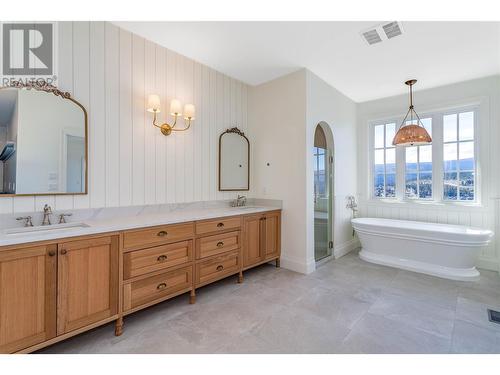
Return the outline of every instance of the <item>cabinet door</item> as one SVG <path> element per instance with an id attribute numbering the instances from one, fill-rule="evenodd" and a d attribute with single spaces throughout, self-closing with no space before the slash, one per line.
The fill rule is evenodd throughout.
<path id="1" fill-rule="evenodd" d="M 58 280 L 57 315 L 57 331 L 58 335 L 65 333 L 102 320 L 115 315 L 118 310 L 118 236 L 113 236 L 102 237 L 58 244 Z"/>
<path id="2" fill-rule="evenodd" d="M 280 253 L 280 213 L 267 213 L 264 222 L 265 223 L 264 248 L 264 255 L 265 259 L 274 258 L 279 257 Z"/>
<path id="3" fill-rule="evenodd" d="M 0 252 L 0 353 L 9 353 L 17 351 L 55 337 L 56 333 L 56 249 L 56 245 L 49 245 L 4 251 Z"/>
<path id="4" fill-rule="evenodd" d="M 264 221 L 262 215 L 252 215 L 244 218 L 244 230 L 243 253 L 243 267 L 247 267 L 258 263 L 263 260 L 263 251 L 262 253 L 263 246 L 261 233 L 263 230 Z"/>

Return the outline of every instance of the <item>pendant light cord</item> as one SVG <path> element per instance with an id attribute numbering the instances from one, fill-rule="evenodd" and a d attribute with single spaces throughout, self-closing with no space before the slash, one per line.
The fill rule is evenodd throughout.
<path id="1" fill-rule="evenodd" d="M 410 122 L 413 123 L 414 116 L 414 114 L 417 121 L 417 125 L 421 126 L 421 127 L 425 128 L 419 116 L 414 109 L 413 102 L 413 92 L 412 87 L 414 83 L 409 82 L 411 83 L 408 83 L 409 89 L 409 108 L 399 128 L 406 126 L 406 121 L 408 117 L 409 114 L 410 116 Z"/>

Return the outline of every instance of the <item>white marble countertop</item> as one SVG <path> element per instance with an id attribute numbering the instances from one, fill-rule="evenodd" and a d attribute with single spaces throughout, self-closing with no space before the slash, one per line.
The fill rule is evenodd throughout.
<path id="1" fill-rule="evenodd" d="M 104 215 L 96 215 L 86 220 L 77 220 L 78 217 L 66 224 L 58 224 L 50 226 L 27 228 L 8 228 L 0 231 L 0 246 L 14 245 L 40 241 L 55 240 L 72 237 L 103 233 L 120 231 L 155 226 L 201 220 L 271 211 L 279 209 L 279 207 L 265 206 L 223 207 L 187 207 L 166 211 L 150 212 L 151 210 L 138 210 L 125 213 L 121 209 L 114 213 L 108 212 Z M 23 232 L 27 229 L 34 231 Z"/>

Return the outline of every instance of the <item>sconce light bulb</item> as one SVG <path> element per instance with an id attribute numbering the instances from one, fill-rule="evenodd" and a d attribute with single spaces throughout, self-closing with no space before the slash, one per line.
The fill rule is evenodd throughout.
<path id="1" fill-rule="evenodd" d="M 184 107 L 184 119 L 189 120 L 189 121 L 194 120 L 195 112 L 195 106 L 192 104 L 186 104 Z"/>
<path id="2" fill-rule="evenodd" d="M 150 112 L 154 113 L 158 113 L 160 112 L 160 108 L 161 102 L 160 104 L 160 99 L 159 95 L 155 94 L 152 94 L 148 96 L 148 100 L 147 111 Z"/>
<path id="3" fill-rule="evenodd" d="M 178 116 L 182 115 L 181 109 L 182 107 L 180 102 L 178 99 L 174 99 L 171 101 L 170 108 L 170 112 L 172 116 Z"/>

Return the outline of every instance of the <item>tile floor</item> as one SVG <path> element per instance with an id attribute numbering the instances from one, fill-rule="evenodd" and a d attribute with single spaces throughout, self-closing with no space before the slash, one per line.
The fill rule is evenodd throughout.
<path id="1" fill-rule="evenodd" d="M 114 337 L 112 324 L 104 326 L 44 349 L 38 353 L 500 353 L 500 325 L 488 322 L 486 307 L 500 309 L 500 276 L 492 271 L 483 271 L 479 282 L 456 282 L 363 262 L 353 253 L 325 264 L 308 276 L 267 265 L 246 272 L 244 284 L 235 284 L 236 276 L 198 290 L 198 303 L 189 306 L 187 294 L 126 317 L 124 335 Z"/>

